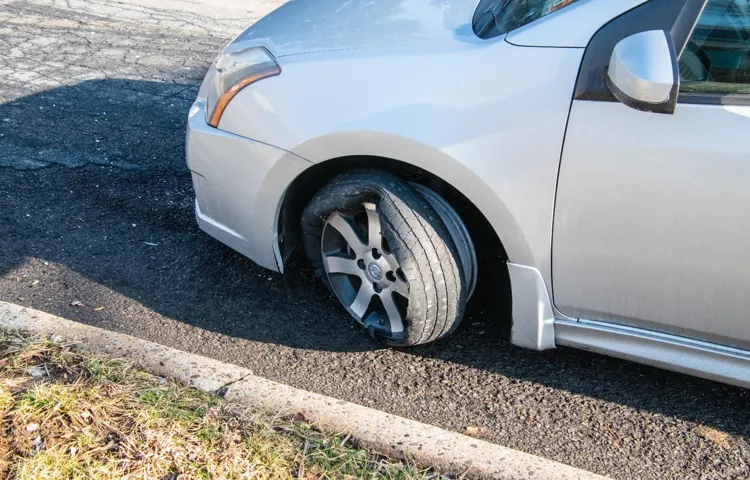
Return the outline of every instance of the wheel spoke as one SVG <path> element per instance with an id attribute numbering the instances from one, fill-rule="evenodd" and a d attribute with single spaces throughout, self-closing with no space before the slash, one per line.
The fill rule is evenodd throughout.
<path id="1" fill-rule="evenodd" d="M 365 249 L 365 244 L 364 244 L 356 231 L 354 226 L 349 219 L 338 212 L 334 212 L 328 219 L 328 224 L 337 230 L 341 234 L 352 249 L 359 254 Z"/>
<path id="2" fill-rule="evenodd" d="M 403 331 L 403 324 L 402 317 L 393 298 L 390 294 L 380 295 L 380 297 L 386 312 L 387 313 L 391 328 L 391 333 L 399 333 Z"/>
<path id="3" fill-rule="evenodd" d="M 409 288 L 407 284 L 400 279 L 398 279 L 392 284 L 393 286 L 392 287 L 393 291 L 403 296 L 408 299 L 409 297 Z"/>
<path id="4" fill-rule="evenodd" d="M 368 246 L 371 248 L 375 248 L 382 251 L 382 238 L 380 218 L 375 205 L 370 203 L 365 203 L 365 209 L 368 220 Z"/>
<path id="5" fill-rule="evenodd" d="M 370 304 L 374 291 L 369 283 L 363 282 L 358 292 L 356 297 L 350 306 L 351 311 L 360 319 L 362 319 Z"/>
<path id="6" fill-rule="evenodd" d="M 334 255 L 329 256 L 324 256 L 323 261 L 325 262 L 326 270 L 329 274 L 339 273 L 351 275 L 362 276 L 362 271 L 358 266 L 356 260 Z"/>

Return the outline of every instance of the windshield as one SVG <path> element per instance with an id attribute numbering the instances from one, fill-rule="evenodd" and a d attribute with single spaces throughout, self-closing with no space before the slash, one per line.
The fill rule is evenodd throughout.
<path id="1" fill-rule="evenodd" d="M 512 31 L 571 4 L 578 0 L 482 0 L 475 13 L 473 25 L 475 33 L 482 38 L 489 38 Z"/>

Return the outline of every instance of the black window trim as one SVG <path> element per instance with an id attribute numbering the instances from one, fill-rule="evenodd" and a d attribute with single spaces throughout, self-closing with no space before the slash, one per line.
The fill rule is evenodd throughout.
<path id="1" fill-rule="evenodd" d="M 678 92 L 678 104 L 709 105 L 732 106 L 750 106 L 750 94 L 726 94 L 714 93 L 692 92 Z"/>
<path id="2" fill-rule="evenodd" d="M 615 18 L 599 29 L 594 35 L 586 48 L 580 67 L 573 98 L 577 100 L 588 100 L 608 102 L 618 102 L 606 86 L 605 76 L 612 50 L 618 41 L 639 32 L 655 29 L 661 29 L 670 33 L 678 58 L 684 50 L 703 10 L 709 0 L 650 0 Z M 678 92 L 677 104 L 720 105 L 734 105 L 745 106 L 750 105 L 750 94 L 732 94 L 693 92 Z"/>

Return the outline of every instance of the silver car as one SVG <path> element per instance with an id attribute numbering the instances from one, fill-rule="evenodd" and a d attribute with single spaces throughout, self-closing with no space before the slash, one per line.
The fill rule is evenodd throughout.
<path id="1" fill-rule="evenodd" d="M 293 249 L 303 249 L 323 280 L 350 314 L 374 337 L 392 346 L 411 346 L 442 339 L 457 328 L 479 278 L 494 272 L 477 246 L 494 245 L 489 255 L 503 258 L 510 287 L 495 292 L 512 300 L 512 343 L 538 351 L 566 345 L 750 387 L 750 143 L 750 0 L 297 0 L 287 3 L 243 32 L 213 62 L 188 117 L 187 158 L 196 193 L 195 215 L 203 230 L 266 268 L 280 272 Z"/>

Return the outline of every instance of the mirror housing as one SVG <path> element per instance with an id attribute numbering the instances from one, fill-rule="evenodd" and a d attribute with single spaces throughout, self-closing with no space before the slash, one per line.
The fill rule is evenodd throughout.
<path id="1" fill-rule="evenodd" d="M 650 30 L 627 37 L 618 42 L 613 51 L 605 79 L 607 86 L 617 100 L 629 107 L 643 111 L 668 114 L 674 114 L 679 87 L 679 72 L 676 53 L 670 34 L 663 30 Z"/>

